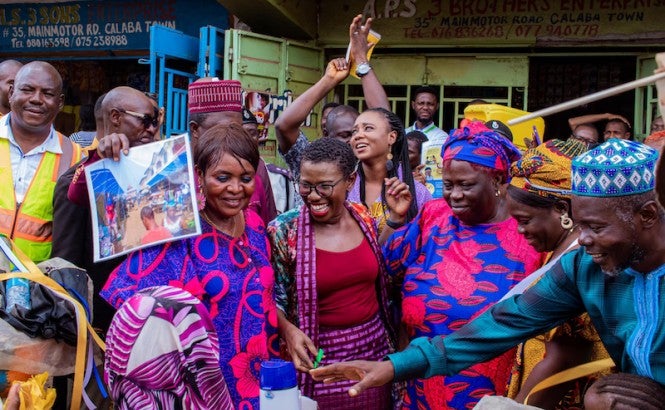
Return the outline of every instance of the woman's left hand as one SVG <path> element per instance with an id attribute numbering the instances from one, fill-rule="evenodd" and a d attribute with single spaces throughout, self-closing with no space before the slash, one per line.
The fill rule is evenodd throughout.
<path id="1" fill-rule="evenodd" d="M 406 215 L 413 199 L 408 185 L 396 177 L 394 177 L 385 179 L 385 189 L 386 203 L 390 212 L 390 221 L 397 223 L 402 223 L 406 222 Z"/>

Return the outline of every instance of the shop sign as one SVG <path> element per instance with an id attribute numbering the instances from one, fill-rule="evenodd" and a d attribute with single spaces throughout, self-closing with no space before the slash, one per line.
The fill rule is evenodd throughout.
<path id="1" fill-rule="evenodd" d="M 348 32 L 340 29 L 349 23 L 354 15 L 361 13 L 374 19 L 372 28 L 382 35 L 381 46 L 413 44 L 458 46 L 463 45 L 483 46 L 494 45 L 547 45 L 586 44 L 590 41 L 596 44 L 612 44 L 641 41 L 645 44 L 665 44 L 665 29 L 662 24 L 665 17 L 665 0 L 374 0 L 356 1 L 322 0 L 322 15 L 327 17 L 320 19 L 320 38 L 325 46 L 344 45 L 348 40 Z"/>
<path id="2" fill-rule="evenodd" d="M 158 24 L 182 31 L 186 34 L 198 37 L 200 27 L 208 24 L 223 28 L 228 28 L 228 13 L 216 0 L 165 0 L 119 1 L 88 1 L 49 3 L 9 4 L 0 6 L 0 52 L 17 54 L 25 52 L 105 50 L 149 50 L 150 25 Z"/>

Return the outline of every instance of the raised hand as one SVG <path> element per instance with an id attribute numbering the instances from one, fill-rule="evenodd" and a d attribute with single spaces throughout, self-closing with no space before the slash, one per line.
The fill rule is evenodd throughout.
<path id="1" fill-rule="evenodd" d="M 367 61 L 367 52 L 371 44 L 368 41 L 368 35 L 371 28 L 372 19 L 370 17 L 366 20 L 364 26 L 362 23 L 362 15 L 358 14 L 352 21 L 349 28 L 349 34 L 351 49 L 351 60 L 358 62 L 363 62 Z"/>
<path id="2" fill-rule="evenodd" d="M 337 58 L 330 61 L 326 67 L 325 76 L 335 81 L 335 83 L 339 83 L 348 77 L 350 65 L 345 58 Z"/>
<path id="3" fill-rule="evenodd" d="M 390 212 L 390 221 L 398 223 L 404 223 L 406 220 L 406 215 L 413 199 L 408 185 L 400 180 L 396 177 L 386 178 L 384 183 L 385 185 L 385 190 L 386 204 Z"/>
<path id="4" fill-rule="evenodd" d="M 358 395 L 369 388 L 382 386 L 392 381 L 394 377 L 394 368 L 390 360 L 380 361 L 381 362 L 365 361 L 354 361 L 337 363 L 319 368 L 310 370 L 309 373 L 315 380 L 327 383 L 332 383 L 344 380 L 349 380 L 360 381 L 353 386 L 348 391 L 349 395 L 353 397 Z"/>

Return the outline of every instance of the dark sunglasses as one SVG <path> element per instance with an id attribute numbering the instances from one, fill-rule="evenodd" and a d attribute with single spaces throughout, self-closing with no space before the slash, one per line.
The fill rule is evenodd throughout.
<path id="1" fill-rule="evenodd" d="M 115 108 L 120 112 L 132 116 L 141 120 L 143 125 L 146 130 L 151 126 L 157 128 L 159 125 L 159 115 L 151 115 L 139 113 L 134 111 L 126 110 L 122 108 Z"/>

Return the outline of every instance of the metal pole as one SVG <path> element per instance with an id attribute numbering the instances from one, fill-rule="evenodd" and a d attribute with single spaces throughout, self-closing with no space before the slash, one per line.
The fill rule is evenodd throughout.
<path id="1" fill-rule="evenodd" d="M 507 122 L 509 126 L 514 125 L 539 117 L 545 116 L 556 113 L 585 104 L 612 96 L 656 82 L 658 80 L 665 79 L 665 72 L 659 73 L 623 84 L 601 91 L 581 97 L 543 109 L 528 114 L 523 116 L 512 119 Z"/>

